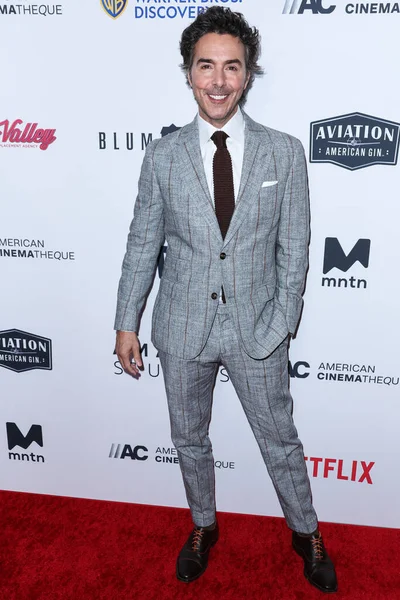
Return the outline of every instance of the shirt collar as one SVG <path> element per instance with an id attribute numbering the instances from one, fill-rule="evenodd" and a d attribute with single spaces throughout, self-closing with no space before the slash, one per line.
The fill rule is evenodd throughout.
<path id="1" fill-rule="evenodd" d="M 206 121 L 198 114 L 197 117 L 199 132 L 200 147 L 203 148 L 207 143 L 215 131 L 224 131 L 233 140 L 243 144 L 244 140 L 244 132 L 245 124 L 243 114 L 239 106 L 238 109 L 231 119 L 220 129 L 217 128 Z"/>

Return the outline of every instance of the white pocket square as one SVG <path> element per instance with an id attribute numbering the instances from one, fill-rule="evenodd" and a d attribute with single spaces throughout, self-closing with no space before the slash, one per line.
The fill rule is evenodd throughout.
<path id="1" fill-rule="evenodd" d="M 264 188 L 265 187 L 269 187 L 277 184 L 279 182 L 277 181 L 266 181 L 262 183 L 262 187 Z"/>

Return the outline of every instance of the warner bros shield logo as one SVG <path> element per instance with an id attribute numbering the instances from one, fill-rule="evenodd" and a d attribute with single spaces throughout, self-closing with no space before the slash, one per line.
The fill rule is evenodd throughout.
<path id="1" fill-rule="evenodd" d="M 115 19 L 119 17 L 124 11 L 128 4 L 128 0 L 100 0 L 102 6 L 105 11 L 111 18 Z"/>
<path id="2" fill-rule="evenodd" d="M 398 157 L 400 124 L 361 113 L 356 112 L 311 123 L 310 140 L 310 162 L 320 162 L 331 163 L 350 170 L 355 170 L 379 164 L 396 166 Z"/>

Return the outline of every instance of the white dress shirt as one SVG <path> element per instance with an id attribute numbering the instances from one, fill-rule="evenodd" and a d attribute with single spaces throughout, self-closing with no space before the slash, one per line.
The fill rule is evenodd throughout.
<path id="1" fill-rule="evenodd" d="M 200 148 L 206 177 L 211 197 L 214 203 L 213 166 L 213 160 L 216 149 L 215 143 L 210 139 L 215 131 L 223 131 L 229 136 L 226 141 L 228 150 L 231 156 L 233 173 L 235 203 L 238 196 L 242 168 L 244 149 L 245 125 L 243 115 L 239 107 L 231 119 L 220 129 L 213 126 L 198 115 L 198 123 Z"/>

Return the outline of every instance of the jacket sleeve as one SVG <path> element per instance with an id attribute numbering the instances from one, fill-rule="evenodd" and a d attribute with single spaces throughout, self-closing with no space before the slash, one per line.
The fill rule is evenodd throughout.
<path id="1" fill-rule="evenodd" d="M 155 171 L 154 155 L 158 142 L 158 139 L 147 146 L 141 170 L 138 187 L 138 193 L 135 204 L 133 219 L 130 226 L 126 250 L 122 265 L 122 272 L 118 288 L 117 307 L 114 329 L 119 330 L 138 332 L 140 317 L 153 280 L 159 253 L 165 239 L 164 228 L 163 202 Z"/>
<path id="2" fill-rule="evenodd" d="M 310 219 L 308 182 L 306 160 L 303 147 L 300 141 L 290 136 L 290 146 L 292 150 L 292 162 L 287 179 L 281 211 L 276 248 L 277 289 L 276 294 L 285 314 L 289 333 L 294 335 L 300 316 L 303 302 L 302 297 L 308 265 L 308 250 L 310 231 Z"/>

